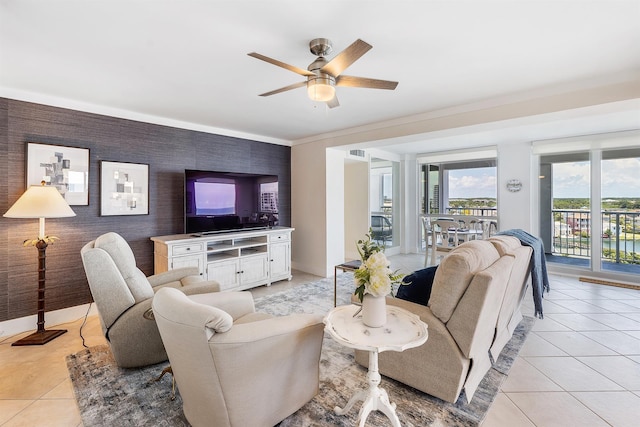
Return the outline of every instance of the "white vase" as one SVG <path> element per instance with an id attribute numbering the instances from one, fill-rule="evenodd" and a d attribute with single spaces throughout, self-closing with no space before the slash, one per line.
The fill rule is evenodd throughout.
<path id="1" fill-rule="evenodd" d="M 362 319 L 364 324 L 369 327 L 380 327 L 386 324 L 386 297 L 384 296 L 377 297 L 370 294 L 365 294 L 363 298 L 362 307 Z"/>

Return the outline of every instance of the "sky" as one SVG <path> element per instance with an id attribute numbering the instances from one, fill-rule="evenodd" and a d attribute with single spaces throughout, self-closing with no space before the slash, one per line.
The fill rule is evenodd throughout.
<path id="1" fill-rule="evenodd" d="M 628 158 L 624 159 L 602 160 L 602 198 L 623 197 L 640 197 L 640 158 Z M 496 168 L 492 167 L 455 170 L 449 171 L 449 198 L 496 198 L 497 185 Z M 589 161 L 584 162 L 562 163 L 554 163 L 553 176 L 553 190 L 554 198 L 590 198 L 590 170 Z"/>
<path id="2" fill-rule="evenodd" d="M 602 160 L 602 190 L 601 197 L 604 199 L 612 197 L 640 197 L 640 158 Z M 583 162 L 565 163 L 554 164 L 553 171 L 553 198 L 590 198 L 590 170 L 588 161 Z"/>
<path id="3" fill-rule="evenodd" d="M 479 168 L 456 170 L 449 171 L 449 198 L 497 198 L 497 188 L 496 184 L 497 180 L 495 167 L 489 167 L 485 168 Z"/>

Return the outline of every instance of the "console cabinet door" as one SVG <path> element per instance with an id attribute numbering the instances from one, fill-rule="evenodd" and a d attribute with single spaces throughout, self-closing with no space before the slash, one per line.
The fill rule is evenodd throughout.
<path id="1" fill-rule="evenodd" d="M 238 287 L 240 284 L 240 262 L 236 259 L 212 262 L 207 264 L 207 279 L 217 281 L 220 285 L 220 291 L 229 290 Z"/>
<path id="2" fill-rule="evenodd" d="M 290 242 L 285 243 L 279 243 L 271 244 L 270 249 L 270 280 L 274 281 L 282 279 L 291 279 L 290 256 Z"/>
<path id="3" fill-rule="evenodd" d="M 269 276 L 268 263 L 268 258 L 266 254 L 247 257 L 240 259 L 241 282 L 241 286 L 246 286 L 256 282 L 261 282 L 263 283 L 267 281 Z"/>
<path id="4" fill-rule="evenodd" d="M 171 259 L 171 270 L 176 269 L 187 267 L 197 267 L 200 275 L 203 275 L 204 271 L 203 255 L 192 255 L 194 256 L 189 256 L 175 257 Z"/>

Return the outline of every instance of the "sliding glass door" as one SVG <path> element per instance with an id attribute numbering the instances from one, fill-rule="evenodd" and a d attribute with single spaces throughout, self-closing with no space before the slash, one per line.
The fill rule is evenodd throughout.
<path id="1" fill-rule="evenodd" d="M 596 271 L 607 271 L 624 274 L 640 274 L 640 147 L 631 149 L 605 150 L 594 149 L 589 151 L 540 156 L 540 232 L 548 262 Z"/>
<path id="2" fill-rule="evenodd" d="M 560 155 L 544 156 L 540 158 L 540 178 L 541 198 L 540 214 L 541 222 L 540 226 L 542 238 L 549 261 L 589 268 L 591 263 L 591 182 L 590 157 L 587 151 Z"/>
<path id="3" fill-rule="evenodd" d="M 640 274 L 640 149 L 634 149 L 603 151 L 601 163 L 601 185 L 602 193 L 601 200 L 602 222 L 602 269 L 606 270 L 636 273 Z"/>

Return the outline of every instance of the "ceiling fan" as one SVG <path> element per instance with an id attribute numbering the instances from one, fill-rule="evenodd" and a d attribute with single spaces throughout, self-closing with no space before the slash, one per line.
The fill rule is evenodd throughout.
<path id="1" fill-rule="evenodd" d="M 310 41 L 309 46 L 311 53 L 317 56 L 316 60 L 311 63 L 305 70 L 254 52 L 247 54 L 250 56 L 294 72 L 307 78 L 307 80 L 290 85 L 258 95 L 262 96 L 269 96 L 301 87 L 306 86 L 309 98 L 315 101 L 326 102 L 330 108 L 339 107 L 339 103 L 335 91 L 336 86 L 356 87 L 394 90 L 399 82 L 343 75 L 342 72 L 372 48 L 369 44 L 359 39 L 353 43 L 329 61 L 325 58 L 332 50 L 332 44 L 330 40 L 325 38 L 317 38 Z"/>

